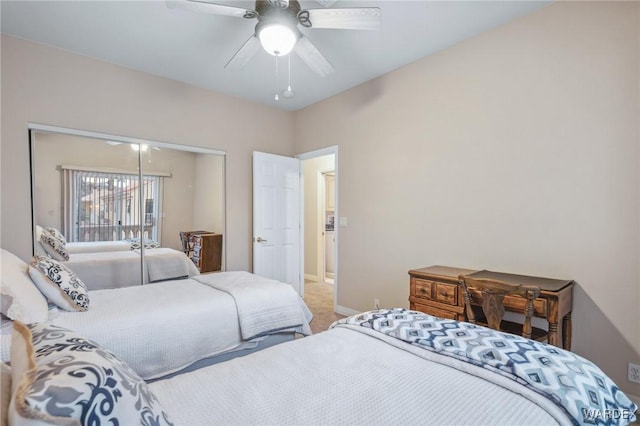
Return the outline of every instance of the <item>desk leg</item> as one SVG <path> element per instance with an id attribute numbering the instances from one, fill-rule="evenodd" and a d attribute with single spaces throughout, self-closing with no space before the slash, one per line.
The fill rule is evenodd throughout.
<path id="1" fill-rule="evenodd" d="M 548 343 L 555 346 L 560 347 L 560 342 L 558 330 L 558 323 L 556 322 L 549 322 L 548 328 Z"/>
<path id="2" fill-rule="evenodd" d="M 563 348 L 567 350 L 571 350 L 572 323 L 572 314 L 570 311 L 563 319 Z"/>

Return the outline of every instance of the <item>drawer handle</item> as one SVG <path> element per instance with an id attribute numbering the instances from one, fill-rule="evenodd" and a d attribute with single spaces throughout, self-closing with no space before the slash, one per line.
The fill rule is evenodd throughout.
<path id="1" fill-rule="evenodd" d="M 422 287 L 420 289 L 420 293 L 425 294 L 427 293 L 426 289 Z"/>
<path id="2" fill-rule="evenodd" d="M 450 296 L 449 295 L 447 292 L 440 292 L 440 294 L 439 292 L 440 296 L 445 297 L 445 298 Z"/>

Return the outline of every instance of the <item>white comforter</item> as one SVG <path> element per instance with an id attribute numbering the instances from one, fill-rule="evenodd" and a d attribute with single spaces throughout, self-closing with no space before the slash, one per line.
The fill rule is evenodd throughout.
<path id="1" fill-rule="evenodd" d="M 69 261 L 63 263 L 77 274 L 90 290 L 110 289 L 141 285 L 142 276 L 139 250 L 134 251 L 122 251 L 91 253 L 82 253 L 72 254 Z M 145 282 L 151 282 L 184 277 L 189 277 L 200 274 L 193 263 L 183 252 L 167 248 L 157 248 L 155 249 L 145 250 L 145 257 L 147 273 L 145 277 Z"/>
<path id="2" fill-rule="evenodd" d="M 311 312 L 298 294 L 291 286 L 278 281 L 266 278 L 245 271 L 231 271 L 197 276 L 193 279 L 229 294 L 234 298 L 238 312 L 240 327 L 243 338 L 246 340 L 263 335 L 272 331 L 296 327 L 296 332 L 306 335 L 312 334 L 308 324 L 312 317 Z"/>
<path id="3" fill-rule="evenodd" d="M 236 424 L 240 425 L 259 424 L 286 425 L 298 424 L 405 425 L 460 425 L 464 424 L 529 425 L 568 424 L 568 420 L 556 406 L 526 393 L 526 389 L 515 391 L 505 383 L 497 384 L 418 355 L 414 351 L 428 352 L 401 342 L 397 345 L 352 329 L 336 328 L 325 332 L 267 349 L 252 355 L 151 384 L 151 388 L 176 425 Z"/>

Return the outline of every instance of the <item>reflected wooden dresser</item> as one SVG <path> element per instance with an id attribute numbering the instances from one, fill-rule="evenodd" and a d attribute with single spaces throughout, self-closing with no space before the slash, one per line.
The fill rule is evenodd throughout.
<path id="1" fill-rule="evenodd" d="M 221 270 L 222 252 L 222 234 L 218 234 L 211 232 L 201 231 L 185 232 L 188 245 L 187 254 L 201 273 Z"/>
<path id="2" fill-rule="evenodd" d="M 532 285 L 540 287 L 541 291 L 540 296 L 534 300 L 534 316 L 548 320 L 549 343 L 570 350 L 571 346 L 571 322 L 573 281 L 511 274 L 485 270 L 481 271 L 442 266 L 433 266 L 424 268 L 409 270 L 410 282 L 410 309 L 415 310 L 439 317 L 466 321 L 462 288 L 458 283 L 458 275 L 467 275 L 473 278 L 495 279 L 515 284 Z M 504 301 L 505 308 L 509 311 L 520 313 L 524 312 L 525 302 L 522 298 L 507 296 Z M 482 295 L 477 293 L 474 297 L 473 305 L 482 303 Z"/>

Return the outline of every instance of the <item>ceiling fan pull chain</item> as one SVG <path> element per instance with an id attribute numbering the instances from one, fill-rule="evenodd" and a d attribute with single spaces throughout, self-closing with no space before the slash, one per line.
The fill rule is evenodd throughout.
<path id="1" fill-rule="evenodd" d="M 277 101 L 279 100 L 279 96 L 277 86 L 278 88 L 278 55 L 275 55 L 275 89 L 276 87 L 275 100 Z"/>
<path id="2" fill-rule="evenodd" d="M 288 84 L 287 89 L 283 91 L 283 96 L 286 98 L 291 98 L 295 95 L 291 87 L 291 55 L 292 54 L 288 55 Z"/>

